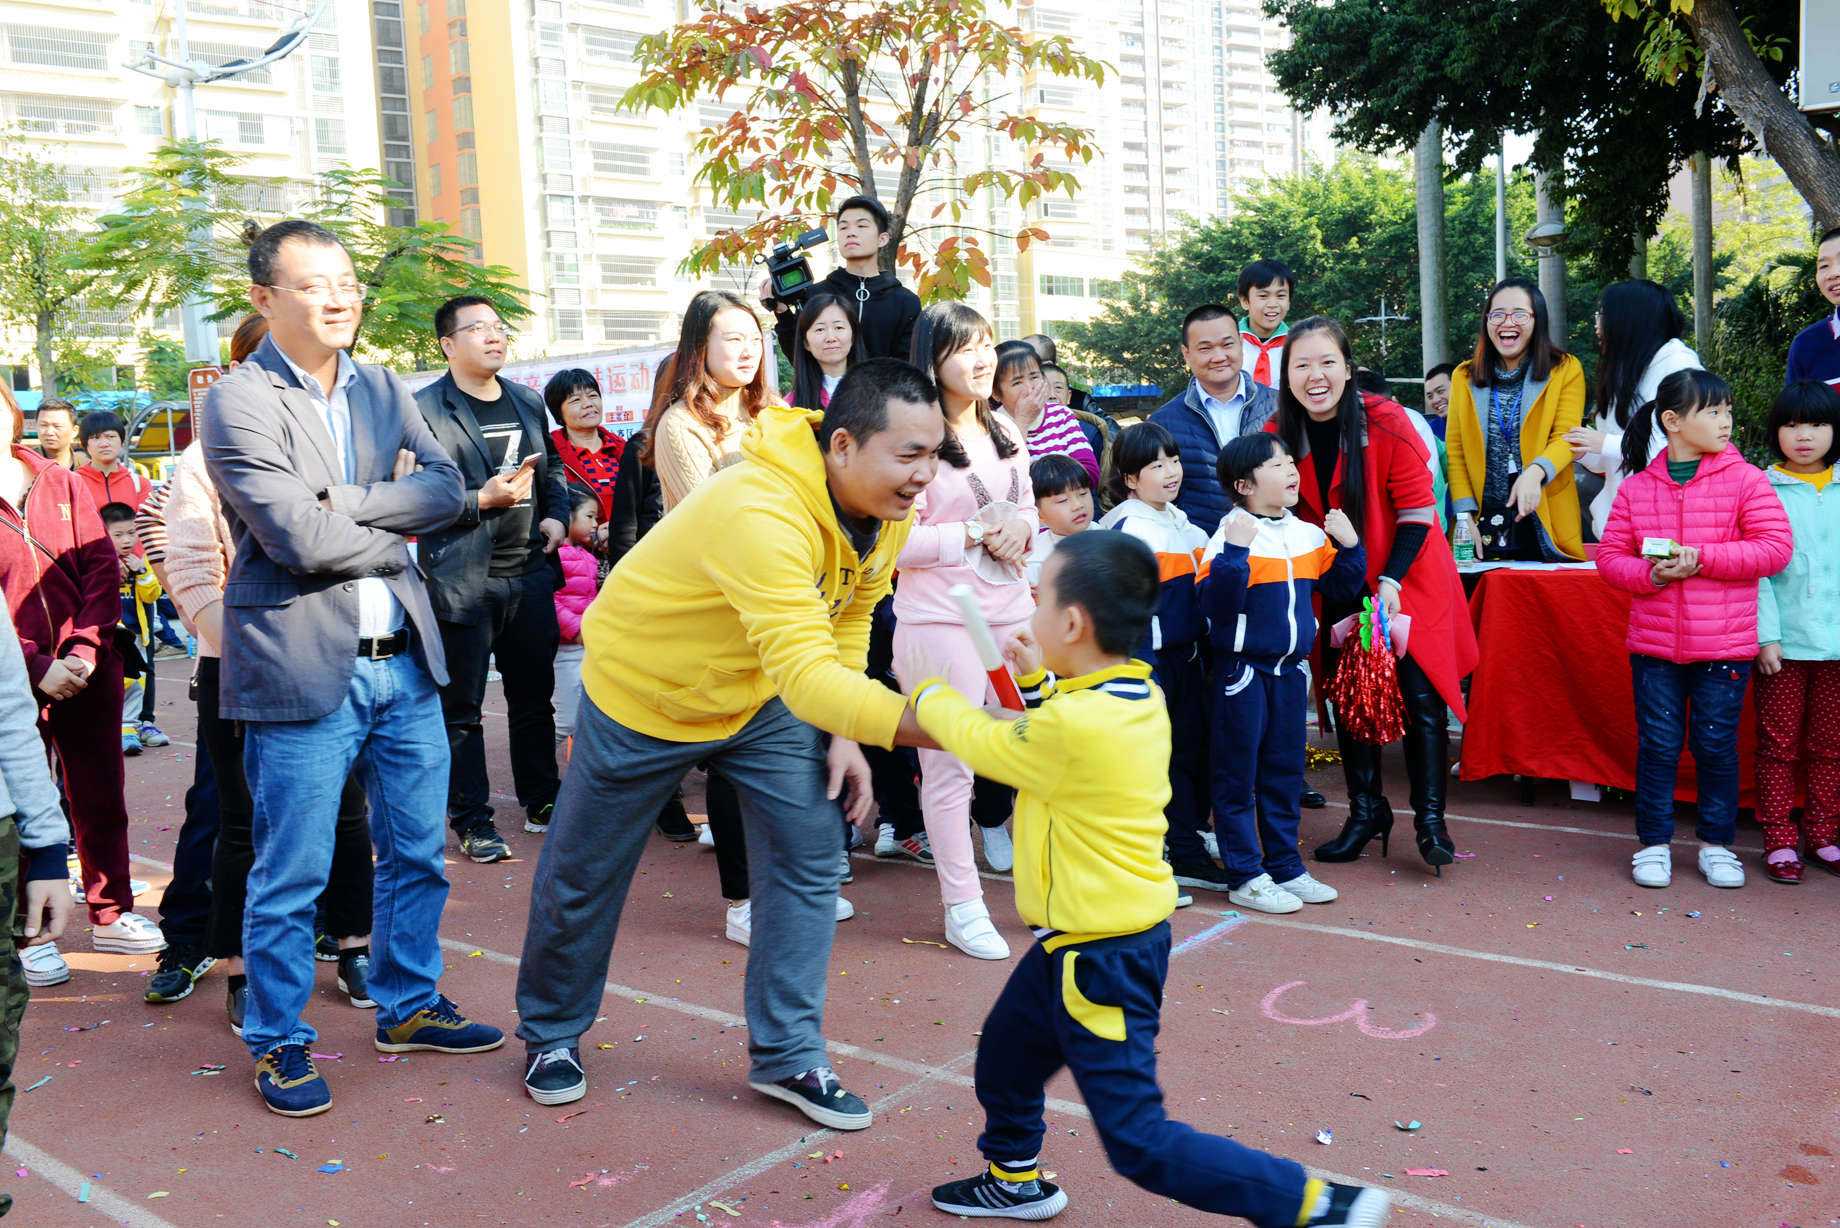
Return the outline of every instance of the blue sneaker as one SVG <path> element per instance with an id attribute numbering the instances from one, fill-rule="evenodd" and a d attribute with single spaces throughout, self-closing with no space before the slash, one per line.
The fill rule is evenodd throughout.
<path id="1" fill-rule="evenodd" d="M 438 996 L 434 1004 L 417 1012 L 403 1023 L 391 1028 L 379 1026 L 375 1040 L 376 1050 L 388 1053 L 423 1051 L 462 1054 L 488 1051 L 500 1047 L 505 1040 L 501 1029 L 467 1020 L 445 996 Z"/>
<path id="2" fill-rule="evenodd" d="M 269 1052 L 257 1064 L 256 1086 L 270 1111 L 282 1116 L 305 1117 L 323 1113 L 331 1107 L 330 1088 L 318 1072 L 306 1047 L 295 1043 L 286 1043 Z"/>
<path id="3" fill-rule="evenodd" d="M 121 736 L 123 756 L 136 756 L 142 753 L 143 745 L 136 729 L 124 728 Z"/>

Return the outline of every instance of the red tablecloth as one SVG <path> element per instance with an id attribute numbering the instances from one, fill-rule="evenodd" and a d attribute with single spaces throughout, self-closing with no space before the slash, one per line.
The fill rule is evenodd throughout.
<path id="1" fill-rule="evenodd" d="M 1469 686 L 1470 719 L 1464 730 L 1460 778 L 1471 781 L 1504 774 L 1582 781 L 1633 789 L 1635 784 L 1636 735 L 1631 674 L 1625 641 L 1631 596 L 1610 586 L 1593 570 L 1497 570 L 1481 574 L 1469 606 L 1480 646 L 1480 661 Z M 1756 724 L 1749 695 L 1739 734 L 1743 805 L 1751 805 Z M 1683 753 L 1677 799 L 1695 798 L 1691 756 Z"/>

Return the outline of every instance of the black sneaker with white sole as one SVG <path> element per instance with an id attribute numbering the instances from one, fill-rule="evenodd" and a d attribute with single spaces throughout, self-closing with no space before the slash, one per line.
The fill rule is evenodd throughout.
<path id="1" fill-rule="evenodd" d="M 829 1128 L 841 1130 L 862 1130 L 872 1125 L 872 1112 L 861 1098 L 844 1090 L 834 1071 L 828 1067 L 818 1067 L 793 1077 L 770 1083 L 750 1080 L 748 1086 L 760 1093 L 792 1104 L 812 1120 Z"/>
<path id="2" fill-rule="evenodd" d="M 1390 1216 L 1391 1198 L 1390 1193 L 1376 1188 L 1329 1184 L 1321 1191 L 1327 1195 L 1327 1206 L 1302 1222 L 1309 1228 L 1383 1228 Z"/>
<path id="3" fill-rule="evenodd" d="M 340 990 L 347 994 L 353 1006 L 362 1009 L 375 1009 L 378 1004 L 371 997 L 368 991 L 368 980 L 370 968 L 370 957 L 367 951 L 341 953 L 338 963 L 337 985 Z"/>
<path id="4" fill-rule="evenodd" d="M 584 1072 L 579 1062 L 579 1051 L 573 1047 L 559 1047 L 527 1055 L 527 1066 L 524 1082 L 527 1092 L 536 1103 L 548 1106 L 573 1102 L 584 1097 L 587 1085 Z"/>
<path id="5" fill-rule="evenodd" d="M 243 984 L 228 990 L 226 1000 L 226 1013 L 231 1031 L 235 1037 L 242 1039 L 248 998 L 247 984 Z"/>
<path id="6" fill-rule="evenodd" d="M 554 803 L 546 803 L 528 812 L 524 824 L 524 832 L 532 834 L 546 834 L 554 811 Z"/>
<path id="7" fill-rule="evenodd" d="M 1182 887 L 1195 888 L 1225 893 L 1231 889 L 1231 882 L 1223 869 L 1211 861 L 1203 859 L 1195 862 L 1179 861 L 1172 864 L 1175 882 Z"/>
<path id="8" fill-rule="evenodd" d="M 507 860 L 512 856 L 510 847 L 500 834 L 491 820 L 487 819 L 478 823 L 459 835 L 460 846 L 464 854 L 475 863 L 488 864 Z"/>
<path id="9" fill-rule="evenodd" d="M 165 1004 L 180 1001 L 191 994 L 198 979 L 214 965 L 215 960 L 200 947 L 185 945 L 169 945 L 159 956 L 157 971 L 151 979 L 144 997 L 148 1003 Z"/>
<path id="10" fill-rule="evenodd" d="M 1064 1210 L 1068 1203 L 1067 1195 L 1057 1186 L 1038 1177 L 1016 1184 L 1000 1180 L 987 1167 L 979 1176 L 938 1186 L 932 1192 L 933 1205 L 944 1212 L 966 1217 L 1029 1220 L 1045 1220 Z"/>

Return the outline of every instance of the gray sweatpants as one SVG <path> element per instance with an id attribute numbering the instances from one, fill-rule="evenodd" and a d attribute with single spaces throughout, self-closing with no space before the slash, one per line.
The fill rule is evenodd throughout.
<path id="1" fill-rule="evenodd" d="M 837 853 L 838 804 L 826 798 L 825 747 L 820 733 L 773 699 L 735 735 L 721 742 L 678 743 L 652 738 L 619 725 L 584 694 L 576 722 L 573 752 L 533 879 L 531 908 L 517 985 L 520 1037 L 530 1052 L 578 1043 L 600 1012 L 611 952 L 628 890 L 657 814 L 691 765 L 713 761 L 739 794 L 751 874 L 752 928 L 745 992 L 752 1080 L 770 1083 L 828 1063 L 821 1026 L 840 875 Z"/>

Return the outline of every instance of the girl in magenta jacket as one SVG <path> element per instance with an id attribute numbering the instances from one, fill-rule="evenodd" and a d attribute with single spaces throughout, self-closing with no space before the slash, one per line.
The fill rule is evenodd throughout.
<path id="1" fill-rule="evenodd" d="M 572 487 L 572 507 L 567 539 L 558 552 L 564 578 L 563 586 L 553 593 L 561 639 L 555 660 L 555 727 L 558 746 L 566 744 L 572 733 L 581 693 L 581 669 L 584 650 L 581 640 L 582 617 L 597 594 L 599 583 L 599 560 L 594 551 L 600 519 L 600 501 L 593 491 Z"/>
<path id="2" fill-rule="evenodd" d="M 1601 539 L 1597 565 L 1606 581 L 1633 594 L 1627 643 L 1631 655 L 1638 736 L 1636 818 L 1640 847 L 1633 860 L 1633 878 L 1640 886 L 1665 887 L 1670 882 L 1675 786 L 1682 740 L 1689 742 L 1697 766 L 1699 869 L 1714 887 L 1741 887 L 1743 868 L 1731 850 L 1739 793 L 1737 731 L 1753 661 L 1758 653 L 1757 582 L 1783 569 L 1794 551 L 1789 517 L 1761 471 L 1747 463 L 1731 444 L 1731 391 L 1724 381 L 1700 369 L 1668 375 L 1653 402 L 1639 411 L 1624 437 L 1627 478 L 1618 491 Z M 1653 420 L 1666 431 L 1667 447 L 1651 460 L 1646 454 Z"/>

